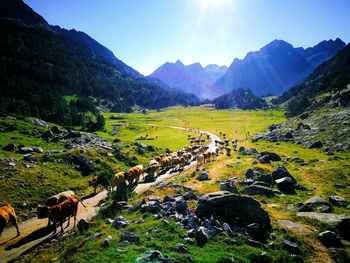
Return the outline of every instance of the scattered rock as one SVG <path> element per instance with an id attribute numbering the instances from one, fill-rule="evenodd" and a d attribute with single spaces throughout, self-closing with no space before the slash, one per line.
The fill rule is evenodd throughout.
<path id="1" fill-rule="evenodd" d="M 121 236 L 121 240 L 128 241 L 134 243 L 138 243 L 140 240 L 140 235 L 138 234 L 132 233 L 127 231 L 123 231 L 125 232 L 122 232 Z"/>
<path id="2" fill-rule="evenodd" d="M 177 251 L 183 254 L 186 254 L 188 251 L 187 247 L 183 244 L 182 243 L 178 243 L 177 247 Z"/>
<path id="3" fill-rule="evenodd" d="M 329 199 L 330 203 L 334 205 L 335 206 L 339 207 L 343 207 L 347 206 L 348 202 L 343 198 L 339 196 L 333 196 L 329 197 Z"/>
<path id="4" fill-rule="evenodd" d="M 183 196 L 183 198 L 186 200 L 196 200 L 198 199 L 197 195 L 192 192 L 194 191 L 190 191 L 186 192 Z"/>
<path id="5" fill-rule="evenodd" d="M 152 251 L 148 251 L 143 254 L 136 259 L 136 263 L 153 263 L 151 262 L 158 263 L 174 263 L 177 261 L 173 259 L 168 257 L 164 257 L 160 251 L 156 250 L 150 250 Z"/>
<path id="6" fill-rule="evenodd" d="M 3 146 L 3 150 L 8 151 L 13 151 L 17 149 L 15 148 L 17 148 L 15 144 L 11 143 L 9 144 L 4 147 Z"/>
<path id="7" fill-rule="evenodd" d="M 273 197 L 274 195 L 274 193 L 272 189 L 271 188 L 259 185 L 249 185 L 251 186 L 247 186 L 241 191 L 243 194 L 252 195 L 260 195 L 269 197 Z"/>
<path id="8" fill-rule="evenodd" d="M 264 252 L 259 255 L 256 255 L 252 258 L 251 263 L 270 263 L 272 262 L 272 258 L 271 257 L 267 252 Z"/>
<path id="9" fill-rule="evenodd" d="M 324 146 L 322 142 L 322 141 L 319 140 L 311 144 L 308 148 L 311 149 L 318 149 L 323 147 Z"/>
<path id="10" fill-rule="evenodd" d="M 234 180 L 227 180 L 220 183 L 220 191 L 227 191 L 232 193 L 239 194 L 239 193 L 236 186 L 234 184 Z"/>
<path id="11" fill-rule="evenodd" d="M 112 236 L 108 236 L 104 241 L 103 240 L 102 247 L 109 247 L 110 245 L 110 241 L 112 240 Z"/>
<path id="12" fill-rule="evenodd" d="M 38 146 L 32 146 L 34 147 L 30 147 L 32 148 L 34 152 L 39 153 L 43 153 L 44 150 L 40 147 Z"/>
<path id="13" fill-rule="evenodd" d="M 128 200 L 127 189 L 128 191 L 127 185 L 125 181 L 120 181 L 122 182 L 118 182 L 117 187 L 116 194 L 115 192 L 114 200 L 118 202 L 123 201 L 127 202 Z"/>
<path id="14" fill-rule="evenodd" d="M 185 237 L 184 239 L 188 244 L 193 245 L 194 243 L 193 239 L 188 237 Z"/>
<path id="15" fill-rule="evenodd" d="M 327 247 L 336 247 L 340 245 L 341 244 L 340 239 L 336 233 L 331 231 L 325 231 L 321 233 L 320 233 L 318 237 L 322 244 Z"/>
<path id="16" fill-rule="evenodd" d="M 292 178 L 288 177 L 285 177 L 278 179 L 275 181 L 277 185 L 278 191 L 279 189 L 282 193 L 289 194 L 295 194 L 295 187 Z"/>
<path id="17" fill-rule="evenodd" d="M 154 214 L 159 213 L 162 209 L 162 208 L 158 202 L 154 201 L 150 201 L 146 203 L 142 205 L 141 204 L 141 209 L 144 211 L 149 212 Z"/>
<path id="18" fill-rule="evenodd" d="M 299 248 L 298 244 L 291 242 L 287 240 L 284 240 L 282 244 L 282 248 L 294 254 L 299 255 L 301 254 L 301 252 Z"/>
<path id="19" fill-rule="evenodd" d="M 80 233 L 84 233 L 85 232 L 89 229 L 90 226 L 89 221 L 88 223 L 85 219 L 81 219 L 81 221 L 80 219 L 77 225 L 77 227 Z"/>
<path id="20" fill-rule="evenodd" d="M 242 196 L 225 191 L 216 192 L 204 195 L 198 202 L 195 210 L 195 214 L 200 217 L 210 218 L 211 215 L 215 214 L 220 221 L 229 223 L 232 226 L 237 224 L 243 226 L 253 223 L 258 223 L 263 231 L 267 231 L 271 229 L 270 219 L 268 213 L 263 209 L 261 207 L 259 202 L 251 197 L 246 196 Z"/>
<path id="21" fill-rule="evenodd" d="M 277 223 L 282 226 L 286 227 L 292 231 L 298 234 L 311 233 L 311 230 L 297 223 L 293 222 L 289 220 L 277 220 Z"/>
<path id="22" fill-rule="evenodd" d="M 24 154 L 32 152 L 34 152 L 33 148 L 29 147 L 20 147 L 19 149 L 19 153 Z"/>
<path id="23" fill-rule="evenodd" d="M 129 225 L 131 224 L 122 216 L 118 216 L 120 217 L 115 218 L 114 222 L 112 224 L 113 227 L 117 229 L 122 228 L 124 228 L 128 226 Z"/>
<path id="24" fill-rule="evenodd" d="M 197 178 L 197 180 L 202 181 L 210 179 L 209 178 L 208 173 L 204 172 L 200 173 L 200 174 Z"/>
<path id="25" fill-rule="evenodd" d="M 42 136 L 42 138 L 46 138 L 49 139 L 53 138 L 53 132 L 50 130 L 46 131 Z"/>
<path id="26" fill-rule="evenodd" d="M 27 161 L 28 161 L 32 160 L 33 156 L 32 154 L 25 154 L 24 156 L 23 154 L 23 159 Z"/>
<path id="27" fill-rule="evenodd" d="M 301 212 L 310 212 L 314 211 L 321 212 L 331 212 L 333 208 L 332 207 L 331 203 L 328 202 L 320 196 L 318 195 L 311 198 L 304 202 L 303 206 L 298 210 Z"/>
<path id="28" fill-rule="evenodd" d="M 274 181 L 275 179 L 275 181 L 282 178 L 287 177 L 291 178 L 293 180 L 293 184 L 295 184 L 297 183 L 296 179 L 292 176 L 284 166 L 281 166 L 276 169 L 276 170 L 272 172 L 272 177 Z"/>
<path id="29" fill-rule="evenodd" d="M 199 247 L 203 247 L 208 241 L 208 237 L 207 230 L 203 227 L 202 226 L 200 227 L 196 230 L 195 235 L 196 242 Z"/>
<path id="30" fill-rule="evenodd" d="M 269 163 L 271 161 L 281 161 L 281 160 L 280 156 L 273 152 L 269 151 L 263 151 L 265 152 L 260 152 L 259 157 L 258 155 L 259 162 L 261 157 L 264 161 Z"/>

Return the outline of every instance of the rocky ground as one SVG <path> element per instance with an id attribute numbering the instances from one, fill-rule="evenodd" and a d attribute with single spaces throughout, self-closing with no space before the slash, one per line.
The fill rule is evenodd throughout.
<path id="1" fill-rule="evenodd" d="M 277 142 L 281 141 L 294 143 L 297 144 L 302 144 L 308 148 L 323 148 L 330 156 L 335 152 L 341 152 L 350 150 L 350 107 L 345 108 L 328 108 L 310 113 L 305 113 L 284 123 L 271 125 L 269 131 L 256 134 L 252 139 L 253 143 L 261 140 L 265 140 L 269 142 Z"/>

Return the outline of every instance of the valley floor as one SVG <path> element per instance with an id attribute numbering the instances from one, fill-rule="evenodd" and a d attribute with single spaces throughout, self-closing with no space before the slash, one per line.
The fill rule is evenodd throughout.
<path id="1" fill-rule="evenodd" d="M 17 145 L 32 146 L 37 145 L 43 148 L 43 153 L 32 153 L 35 159 L 23 160 L 23 153 L 0 150 L 0 156 L 4 157 L 1 165 L 0 192 L 1 206 L 10 203 L 23 221 L 27 219 L 27 215 L 35 216 L 35 208 L 51 195 L 72 188 L 80 198 L 90 193 L 92 189 L 87 187 L 87 180 L 98 174 L 112 174 L 140 163 L 146 166 L 153 156 L 163 153 L 165 148 L 176 151 L 189 144 L 188 135 L 195 136 L 199 133 L 171 128 L 173 126 L 210 132 L 222 139 L 225 133 L 227 139 L 238 139 L 238 148 L 244 147 L 247 151 L 232 151 L 232 155 L 221 154 L 217 160 L 198 167 L 192 166 L 170 178 L 171 184 L 164 187 L 154 186 L 139 194 L 129 192 L 129 204 L 135 204 L 145 198 L 163 198 L 167 195 L 182 195 L 191 189 L 198 195 L 219 191 L 221 182 L 235 177 L 235 185 L 240 192 L 246 187 L 246 170 L 251 169 L 261 175 L 269 175 L 279 167 L 283 165 L 304 189 L 297 189 L 295 194 L 276 194 L 272 197 L 257 195 L 253 196 L 269 214 L 272 224 L 271 237 L 265 242 L 254 242 L 250 236 L 238 234 L 229 235 L 224 232 L 210 237 L 207 244 L 202 248 L 185 241 L 186 231 L 171 218 L 166 218 L 167 222 L 148 212 L 137 211 L 130 213 L 124 210 L 118 214 L 124 216 L 132 224 L 122 229 L 115 229 L 104 219 L 94 217 L 89 230 L 82 234 L 77 230 L 68 232 L 18 258 L 22 262 L 132 262 L 148 250 L 158 250 L 163 254 L 182 262 L 191 262 L 188 256 L 195 262 L 270 262 L 268 261 L 255 261 L 261 253 L 267 252 L 272 262 L 345 262 L 350 251 L 350 243 L 343 237 L 339 248 L 328 248 L 321 243 L 318 238 L 319 233 L 326 230 L 339 231 L 337 228 L 321 221 L 301 216 L 299 210 L 290 206 L 304 202 L 314 196 L 319 195 L 329 203 L 330 196 L 340 196 L 349 202 L 350 151 L 336 152 L 332 155 L 327 155 L 323 149 L 308 149 L 303 145 L 288 141 L 278 141 L 272 142 L 261 140 L 253 143 L 251 139 L 257 133 L 266 132 L 270 125 L 286 122 L 283 112 L 277 111 L 234 111 L 222 110 L 218 111 L 204 107 L 173 107 L 162 111 L 156 112 L 125 114 L 104 114 L 106 121 L 106 132 L 97 132 L 94 144 L 89 147 L 82 142 L 68 141 L 77 149 L 65 147 L 68 142 L 54 141 L 46 142 L 39 136 L 32 135 L 36 129 L 45 133 L 47 129 L 29 124 L 23 120 L 3 119 L 1 123 L 2 132 L 0 143 L 4 146 L 12 142 Z M 256 160 L 260 157 L 251 148 L 258 152 L 271 151 L 280 156 L 282 160 L 264 164 Z M 95 169 L 86 176 L 83 169 L 76 169 L 78 164 L 76 160 L 82 154 L 95 165 Z M 124 231 L 140 234 L 140 240 L 136 243 L 123 241 L 120 234 Z M 344 206 L 333 205 L 331 214 L 348 216 L 350 212 L 348 204 Z M 284 245 L 286 240 L 298 245 L 298 252 L 291 253 Z M 178 243 L 185 243 L 188 250 L 187 254 L 177 250 Z M 200 181 L 196 178 L 203 172 L 208 174 L 209 180 Z M 110 247 L 101 246 L 107 236 L 111 236 Z M 194 209 L 198 201 L 188 201 L 188 209 Z M 59 150 L 52 153 L 47 161 L 42 155 L 53 150 Z M 17 237 L 15 241 L 20 241 L 22 237 Z"/>

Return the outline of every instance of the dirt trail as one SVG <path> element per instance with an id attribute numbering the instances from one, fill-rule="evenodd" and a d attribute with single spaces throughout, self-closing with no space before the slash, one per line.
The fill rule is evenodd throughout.
<path id="1" fill-rule="evenodd" d="M 48 219 L 42 219 L 32 218 L 20 223 L 19 228 L 22 234 L 18 237 L 16 237 L 16 230 L 14 226 L 5 228 L 0 238 L 0 262 L 7 262 L 16 258 L 27 251 L 53 239 L 57 238 L 60 233 L 60 226 L 57 230 L 57 234 L 53 234 L 53 227 L 47 227 Z M 86 208 L 79 204 L 77 216 L 77 223 L 80 219 L 84 219 L 88 220 L 97 213 L 98 209 L 97 204 L 101 200 L 107 197 L 107 191 L 105 190 L 90 198 L 83 200 L 83 202 Z M 141 183 L 136 187 L 135 192 L 139 193 L 160 182 L 165 181 L 180 173 L 169 171 L 158 177 L 155 182 L 147 183 Z M 216 149 L 215 140 L 222 141 L 217 135 L 202 131 L 202 133 L 210 135 L 209 150 L 212 151 Z M 66 229 L 67 222 L 64 223 L 64 232 L 71 230 L 73 227 L 73 219 L 71 217 L 70 226 Z M 184 168 L 184 170 L 188 169 L 196 165 L 196 161 L 194 161 Z M 180 127 L 168 126 L 167 127 L 176 129 L 189 130 L 189 129 Z"/>

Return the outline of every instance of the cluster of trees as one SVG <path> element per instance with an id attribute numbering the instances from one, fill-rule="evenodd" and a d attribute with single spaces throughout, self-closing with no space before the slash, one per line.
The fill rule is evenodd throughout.
<path id="1" fill-rule="evenodd" d="M 88 47 L 69 37 L 58 34 L 46 27 L 34 26 L 27 26 L 8 19 L 0 19 L 0 35 L 5 36 L 0 38 L 0 111 L 4 113 L 12 113 L 38 117 L 48 121 L 66 125 L 74 125 L 81 121 L 85 106 L 80 101 L 67 103 L 63 96 L 75 94 L 82 99 L 91 96 L 97 98 L 106 98 L 113 103 L 115 112 L 125 112 L 130 111 L 132 106 L 137 105 L 145 108 L 156 109 L 177 104 L 190 105 L 199 105 L 199 100 L 197 96 L 167 91 L 149 82 L 141 76 L 127 73 L 94 52 Z"/>
<path id="2" fill-rule="evenodd" d="M 261 98 L 254 95 L 252 91 L 250 89 L 244 90 L 243 88 L 239 88 L 221 96 L 213 100 L 216 109 L 222 109 L 239 108 L 245 110 L 260 109 L 268 106 L 267 105 L 266 102 Z"/>

